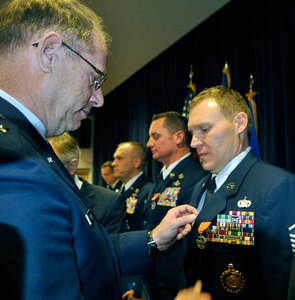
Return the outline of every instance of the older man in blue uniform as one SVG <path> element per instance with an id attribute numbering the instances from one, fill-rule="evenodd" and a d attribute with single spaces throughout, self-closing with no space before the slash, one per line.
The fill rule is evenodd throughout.
<path id="1" fill-rule="evenodd" d="M 102 21 L 95 13 L 76 0 L 11 0 L 0 11 L 0 203 L 0 269 L 1 281 L 0 298 L 31 300 L 35 299 L 94 300 L 101 299 L 118 300 L 121 296 L 119 281 L 120 277 L 147 271 L 149 266 L 152 250 L 165 250 L 168 246 L 188 232 L 197 213 L 194 208 L 186 206 L 178 207 L 151 233 L 143 231 L 124 233 L 111 238 L 101 224 L 97 223 L 90 209 L 86 206 L 81 193 L 73 179 L 57 157 L 47 141 L 48 137 L 77 129 L 93 108 L 103 105 L 101 86 L 106 78 L 105 69 L 107 54 L 107 43 L 108 37 L 103 28 Z M 184 232 L 179 232 L 183 225 L 187 225 Z M 193 214 L 184 215 L 186 211 Z"/>

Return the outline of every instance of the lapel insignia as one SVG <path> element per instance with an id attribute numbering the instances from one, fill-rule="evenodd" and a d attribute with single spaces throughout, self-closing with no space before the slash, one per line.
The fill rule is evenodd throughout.
<path id="1" fill-rule="evenodd" d="M 171 172 L 169 175 L 170 178 L 174 178 L 175 177 L 175 173 Z"/>
<path id="2" fill-rule="evenodd" d="M 178 179 L 183 179 L 184 177 L 183 173 L 181 173 L 178 175 Z"/>
<path id="3" fill-rule="evenodd" d="M 1 124 L 0 125 L 0 132 L 5 133 L 10 129 L 6 128 Z"/>
<path id="4" fill-rule="evenodd" d="M 173 186 L 180 186 L 180 181 L 178 180 L 174 182 L 173 181 Z"/>
<path id="5" fill-rule="evenodd" d="M 48 163 L 50 164 L 54 164 L 54 161 L 52 157 L 47 157 Z"/>
<path id="6" fill-rule="evenodd" d="M 239 208 L 248 208 L 250 207 L 252 203 L 251 200 L 248 200 L 247 197 L 243 197 L 245 198 L 241 200 L 239 200 L 237 204 Z"/>
<path id="7" fill-rule="evenodd" d="M 231 182 L 227 184 L 226 189 L 229 190 L 233 190 L 235 186 L 235 183 Z"/>
<path id="8" fill-rule="evenodd" d="M 228 264 L 228 269 L 221 274 L 221 279 L 220 277 L 222 287 L 229 293 L 234 294 L 240 293 L 243 289 L 245 285 L 245 281 L 244 277 L 239 271 L 234 269 L 233 263 L 229 263 L 231 264 Z"/>
<path id="9" fill-rule="evenodd" d="M 137 188 L 136 190 L 135 190 L 136 195 L 137 194 L 141 191 Z"/>

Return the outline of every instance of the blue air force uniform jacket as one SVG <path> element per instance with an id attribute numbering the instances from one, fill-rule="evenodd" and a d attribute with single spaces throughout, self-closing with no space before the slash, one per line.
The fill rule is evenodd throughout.
<path id="1" fill-rule="evenodd" d="M 192 155 L 189 155 L 178 164 L 163 181 L 159 182 L 159 178 L 155 183 L 154 187 L 151 191 L 146 201 L 143 214 L 144 214 L 144 225 L 149 229 L 151 229 L 158 225 L 167 212 L 171 207 L 189 203 L 194 185 L 207 174 L 201 167 L 199 163 L 194 159 Z"/>
<path id="2" fill-rule="evenodd" d="M 193 285 L 197 279 L 201 279 L 203 283 L 203 289 L 210 292 L 213 298 L 218 300 L 239 299 L 287 299 L 287 290 L 292 257 L 292 251 L 288 228 L 295 223 L 295 175 L 257 159 L 251 150 L 247 155 L 230 175 L 224 183 L 213 195 L 204 206 L 197 218 L 192 232 L 186 241 L 190 241 L 190 249 L 186 261 L 187 286 Z M 196 208 L 204 190 L 205 178 L 197 184 L 192 195 L 192 200 L 197 199 L 195 203 Z"/>
<path id="3" fill-rule="evenodd" d="M 192 155 L 189 155 L 178 164 L 162 182 L 156 181 L 153 189 L 150 194 L 145 207 L 144 217 L 146 217 L 147 223 L 147 228 L 151 229 L 158 225 L 167 212 L 171 207 L 189 203 L 191 198 L 191 194 L 195 184 L 207 174 L 201 167 L 199 163 L 194 159 Z M 182 243 L 184 241 L 179 241 L 170 249 L 164 253 L 159 253 L 155 260 L 155 274 L 148 279 L 149 291 L 150 295 L 156 299 L 160 299 L 158 293 L 161 289 L 167 289 L 172 290 L 175 296 L 178 290 L 181 278 L 181 272 L 183 265 L 185 256 Z"/>
<path id="4" fill-rule="evenodd" d="M 1 231 L 0 262 L 0 273 L 2 284 L 0 291 L 0 299 L 18 299 L 29 300 L 50 299 L 77 300 L 85 299 L 89 300 L 106 299 L 118 300 L 121 296 L 119 280 L 120 275 L 128 276 L 144 272 L 147 268 L 149 263 L 146 244 L 146 232 L 130 232 L 114 236 L 115 244 L 102 226 L 94 220 L 93 216 L 82 200 L 82 195 L 76 185 L 51 148 L 30 123 L 16 108 L 0 98 L 0 227 Z"/>
<path id="5" fill-rule="evenodd" d="M 125 231 L 132 231 L 139 230 L 143 229 L 142 222 L 143 224 L 142 217 L 142 213 L 144 205 L 145 200 L 147 199 L 148 195 L 153 187 L 154 184 L 149 180 L 147 176 L 143 173 L 132 185 L 129 189 L 122 194 L 126 204 L 125 227 Z"/>

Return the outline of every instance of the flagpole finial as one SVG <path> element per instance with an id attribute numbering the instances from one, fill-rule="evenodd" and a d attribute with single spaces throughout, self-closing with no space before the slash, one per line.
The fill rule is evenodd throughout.
<path id="1" fill-rule="evenodd" d="M 254 78 L 251 72 L 250 75 L 249 90 L 251 92 L 253 92 L 254 80 Z"/>
<path id="2" fill-rule="evenodd" d="M 190 65 L 190 71 L 189 76 L 190 84 L 192 84 L 192 81 L 194 73 L 192 67 L 192 65 Z"/>

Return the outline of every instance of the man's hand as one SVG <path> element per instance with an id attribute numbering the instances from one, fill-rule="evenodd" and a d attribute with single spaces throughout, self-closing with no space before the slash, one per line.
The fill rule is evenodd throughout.
<path id="1" fill-rule="evenodd" d="M 181 205 L 170 209 L 162 220 L 160 224 L 152 231 L 152 236 L 157 245 L 158 249 L 162 251 L 169 249 L 176 241 L 176 240 L 180 240 L 190 232 L 198 213 L 197 209 L 189 205 Z"/>
<path id="2" fill-rule="evenodd" d="M 197 281 L 194 287 L 187 288 L 180 291 L 177 295 L 175 299 L 176 300 L 211 300 L 212 298 L 210 294 L 205 292 L 201 292 L 202 286 L 202 285 L 201 281 Z"/>
<path id="3" fill-rule="evenodd" d="M 134 297 L 134 290 L 129 290 L 125 292 L 122 297 L 122 300 L 142 300 L 139 298 Z"/>

